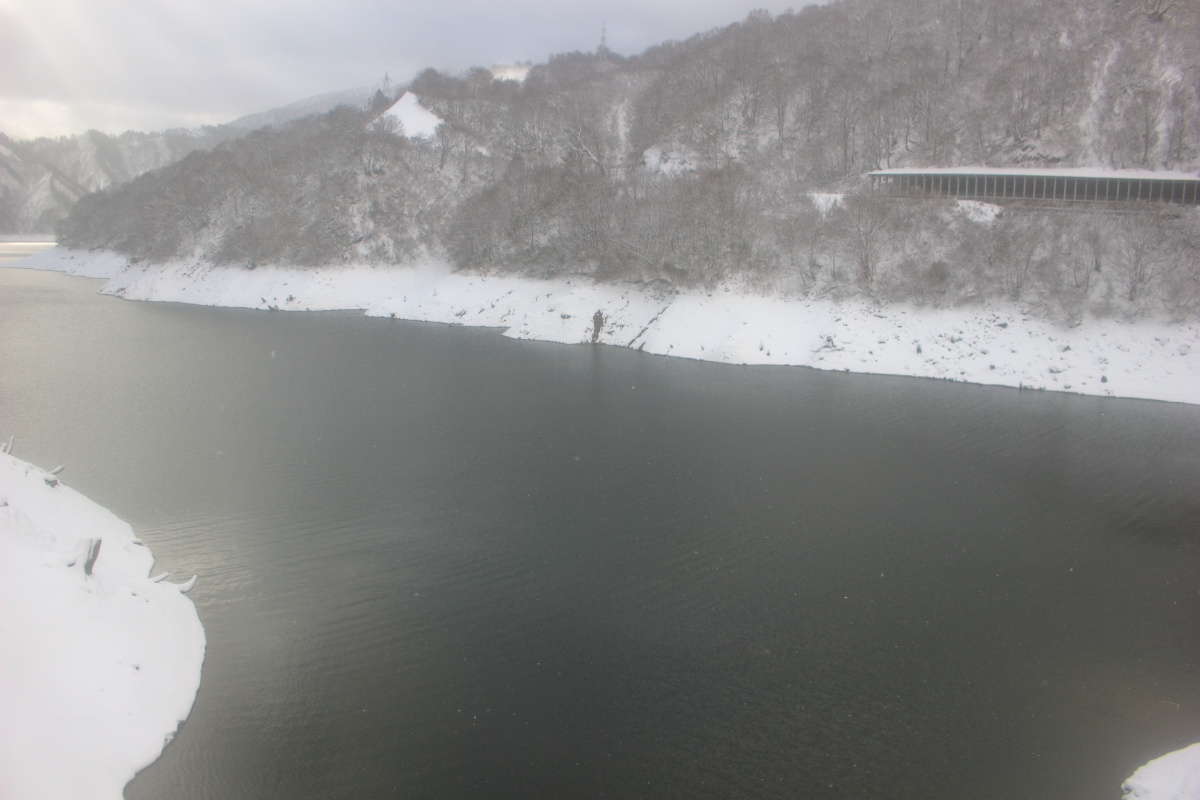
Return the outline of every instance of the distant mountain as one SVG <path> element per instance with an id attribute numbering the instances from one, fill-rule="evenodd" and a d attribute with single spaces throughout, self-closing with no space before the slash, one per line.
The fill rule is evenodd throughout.
<path id="1" fill-rule="evenodd" d="M 92 130 L 78 135 L 14 141 L 0 133 L 0 233 L 50 232 L 82 195 L 121 184 L 147 172 L 174 163 L 196 150 L 205 150 L 259 128 L 281 125 L 306 116 L 325 113 L 341 105 L 364 109 L 378 88 L 373 86 L 326 93 L 282 106 L 242 117 L 222 125 L 193 129 L 177 129 L 148 133 L 129 131 L 115 136 Z"/>
<path id="2" fill-rule="evenodd" d="M 80 196 L 125 182 L 148 171 L 175 162 L 194 150 L 207 149 L 242 132 L 233 129 L 209 127 L 197 130 L 172 130 L 154 133 L 126 132 L 115 136 L 94 131 L 72 136 L 15 141 L 0 134 L 0 177 L 0 205 L 0 233 L 50 232 Z"/>
<path id="3" fill-rule="evenodd" d="M 23 152 L 23 147 L 0 134 L 0 232 L 51 232 L 67 210 L 86 190 L 77 182 Z"/>
<path id="4" fill-rule="evenodd" d="M 278 126 L 308 116 L 325 113 L 343 105 L 355 108 L 365 108 L 378 88 L 377 86 L 366 86 L 330 92 L 309 97 L 278 107 L 240 117 L 226 124 L 228 127 L 244 131 L 249 131 L 270 126 Z"/>

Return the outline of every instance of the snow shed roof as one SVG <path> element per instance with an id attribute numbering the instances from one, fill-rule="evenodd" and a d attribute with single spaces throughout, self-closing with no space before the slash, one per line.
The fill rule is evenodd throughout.
<path id="1" fill-rule="evenodd" d="M 1084 178 L 1128 179 L 1137 180 L 1184 180 L 1193 181 L 1200 180 L 1200 173 L 1190 173 L 1174 171 L 1138 170 L 1095 167 L 1032 168 L 1022 167 L 1001 168 L 981 166 L 963 166 L 959 167 L 912 167 L 877 170 L 867 173 L 871 176 L 934 175 L 964 175 Z"/>
<path id="2" fill-rule="evenodd" d="M 1149 209 L 1148 203 L 1161 202 L 1200 206 L 1200 177 L 1181 172 L 1133 170 L 1111 170 L 1099 168 L 1063 168 L 1059 169 L 1027 168 L 954 167 L 950 168 L 908 168 L 881 170 L 867 173 L 873 189 L 895 196 L 917 197 L 944 196 L 985 200 L 1026 200 L 1092 204 L 1110 207 L 1116 204 L 1127 209 L 1133 204 Z"/>

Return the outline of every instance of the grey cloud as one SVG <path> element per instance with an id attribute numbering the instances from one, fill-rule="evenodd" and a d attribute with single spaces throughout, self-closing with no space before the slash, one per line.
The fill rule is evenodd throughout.
<path id="1" fill-rule="evenodd" d="M 0 107 L 6 111 L 0 129 L 16 135 L 50 135 L 95 127 L 110 130 L 156 123 L 190 125 L 199 120 L 227 119 L 315 94 L 371 83 L 387 72 L 403 81 L 425 66 L 453 70 L 511 60 L 541 61 L 554 52 L 595 48 L 602 23 L 607 23 L 611 48 L 631 54 L 662 40 L 680 38 L 743 18 L 753 7 L 782 12 L 790 4 L 745 0 L 718 2 L 671 0 L 554 2 L 547 0 L 404 2 L 373 0 L 42 0 L 17 8 L 0 9 Z"/>

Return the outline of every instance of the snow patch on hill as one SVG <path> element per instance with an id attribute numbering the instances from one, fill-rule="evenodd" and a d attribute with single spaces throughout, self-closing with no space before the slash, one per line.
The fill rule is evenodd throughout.
<path id="1" fill-rule="evenodd" d="M 438 126 L 442 123 L 442 119 L 422 105 L 417 95 L 406 91 L 383 115 L 396 120 L 401 125 L 401 129 L 405 135 L 411 138 L 433 138 L 436 134 Z"/>
<path id="2" fill-rule="evenodd" d="M 808 196 L 822 216 L 827 215 L 832 209 L 842 206 L 844 202 L 844 193 L 810 192 Z"/>

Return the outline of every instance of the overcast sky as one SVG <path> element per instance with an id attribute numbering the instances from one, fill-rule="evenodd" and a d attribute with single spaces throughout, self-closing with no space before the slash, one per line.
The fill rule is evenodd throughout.
<path id="1" fill-rule="evenodd" d="M 761 0 L 541 0 L 408 2 L 393 0 L 0 0 L 0 130 L 16 138 L 71 133 L 93 128 L 111 132 L 217 123 L 323 92 L 371 84 L 388 72 L 395 81 L 405 81 L 426 65 L 454 71 L 473 66 L 520 60 L 542 61 L 551 53 L 595 48 L 604 22 L 610 48 L 629 55 L 664 39 L 676 39 L 742 19 L 754 7 L 776 13 L 808 2 L 772 2 Z"/>

